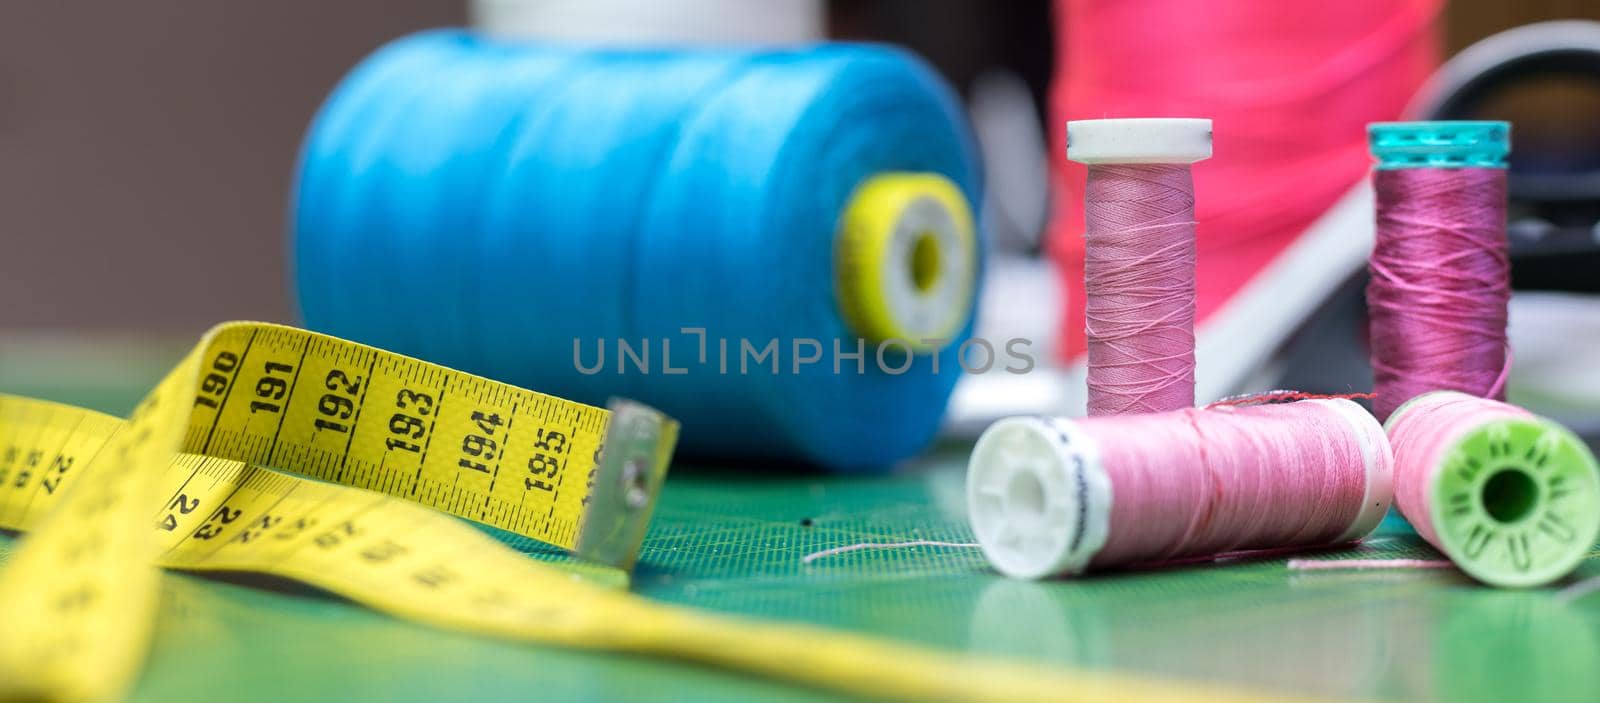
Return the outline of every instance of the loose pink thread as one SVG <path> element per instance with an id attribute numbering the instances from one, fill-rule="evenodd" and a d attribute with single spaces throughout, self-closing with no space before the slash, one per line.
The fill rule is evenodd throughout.
<path id="1" fill-rule="evenodd" d="M 1089 168 L 1085 194 L 1085 262 L 1088 410 L 1090 415 L 1169 411 L 1194 405 L 1195 232 L 1194 197 L 1189 165 L 1094 165 Z"/>
<path id="2" fill-rule="evenodd" d="M 1509 366 L 1506 337 L 1507 305 L 1510 294 L 1506 232 L 1506 182 L 1503 168 L 1406 168 L 1375 171 L 1374 179 L 1377 201 L 1377 238 L 1370 262 L 1371 279 L 1367 291 L 1369 307 L 1376 415 L 1383 420 L 1402 402 L 1430 390 L 1456 390 L 1480 397 L 1502 399 Z"/>
<path id="3" fill-rule="evenodd" d="M 1228 396 L 1203 406 L 1209 408 L 1228 406 L 1239 406 L 1271 404 L 1314 399 L 1372 399 L 1375 394 L 1358 392 L 1330 394 L 1313 393 L 1291 390 L 1268 390 Z"/>
<path id="4" fill-rule="evenodd" d="M 1444 456 L 1462 435 L 1483 424 L 1494 420 L 1529 417 L 1530 413 L 1518 407 L 1495 401 L 1455 394 L 1437 394 L 1419 398 L 1389 424 L 1388 434 L 1395 458 L 1394 484 L 1396 505 L 1418 534 L 1441 552 L 1445 551 L 1434 528 L 1429 489 L 1434 476 L 1445 463 Z"/>
<path id="5" fill-rule="evenodd" d="M 1374 462 L 1373 471 L 1390 471 L 1380 427 L 1354 425 L 1334 406 L 1347 400 L 1315 400 L 1272 405 L 1183 410 L 1159 414 L 1092 417 L 1076 423 L 1099 447 L 1101 462 L 1113 488 L 1107 541 L 1090 562 L 1095 567 L 1154 562 L 1248 550 L 1319 546 L 1344 541 L 1365 501 L 1369 454 Z"/>

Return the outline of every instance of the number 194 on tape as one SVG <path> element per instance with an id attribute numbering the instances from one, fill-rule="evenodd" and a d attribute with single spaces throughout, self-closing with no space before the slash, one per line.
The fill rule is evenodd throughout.
<path id="1" fill-rule="evenodd" d="M 542 612 L 566 576 L 529 561 L 455 519 L 464 518 L 568 549 L 585 561 L 627 569 L 636 558 L 677 437 L 677 423 L 644 405 L 617 399 L 602 409 L 518 388 L 365 346 L 293 328 L 259 323 L 228 323 L 211 330 L 125 420 L 48 402 L 0 395 L 0 527 L 29 532 L 0 576 L 0 698 L 92 700 L 114 695 L 137 673 L 154 615 L 158 567 L 260 571 L 300 579 L 383 610 L 461 629 L 492 631 L 514 611 Z M 447 583 L 473 598 L 442 599 Z M 518 634 L 536 639 L 555 635 L 527 626 Z"/>

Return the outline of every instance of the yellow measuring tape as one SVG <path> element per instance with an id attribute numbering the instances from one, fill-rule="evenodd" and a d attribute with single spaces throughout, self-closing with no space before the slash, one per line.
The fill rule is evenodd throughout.
<path id="1" fill-rule="evenodd" d="M 48 402 L 0 395 L 0 527 L 30 532 L 0 573 L 0 700 L 100 701 L 117 698 L 138 675 L 157 608 L 159 569 L 247 571 L 293 578 L 387 613 L 433 625 L 528 642 L 663 655 L 711 663 L 851 692 L 914 700 L 1255 700 L 1248 696 L 1098 675 L 1065 675 L 999 662 L 950 656 L 800 625 L 762 624 L 658 604 L 517 553 L 452 514 L 567 548 L 592 563 L 631 567 L 676 438 L 676 423 L 650 409 L 623 401 L 604 410 L 508 386 L 334 338 L 276 325 L 231 322 L 213 329 L 125 420 Z"/>
<path id="2" fill-rule="evenodd" d="M 520 586 L 498 561 L 508 561 L 470 528 L 416 503 L 573 550 L 581 557 L 620 568 L 632 565 L 676 437 L 676 424 L 645 407 L 622 402 L 609 411 L 519 389 L 326 336 L 274 325 L 238 323 L 217 327 L 145 398 L 127 422 L 79 409 L 9 397 L 0 399 L 0 526 L 34 532 L 0 576 L 0 693 L 10 698 L 102 699 L 132 679 L 148 638 L 157 590 L 155 566 L 261 571 L 300 579 L 384 609 L 446 623 L 489 619 L 546 602 Z M 289 467 L 318 481 L 255 469 L 254 465 Z"/>

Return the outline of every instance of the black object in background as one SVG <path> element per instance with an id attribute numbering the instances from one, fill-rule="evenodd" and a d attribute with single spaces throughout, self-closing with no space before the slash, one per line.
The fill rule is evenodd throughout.
<path id="1" fill-rule="evenodd" d="M 1600 22 L 1567 20 L 1532 24 L 1502 32 L 1465 49 L 1442 68 L 1419 97 L 1420 110 L 1427 118 L 1449 120 L 1490 119 L 1510 121 L 1513 125 L 1508 177 L 1510 248 L 1514 289 L 1600 292 L 1600 156 Z"/>

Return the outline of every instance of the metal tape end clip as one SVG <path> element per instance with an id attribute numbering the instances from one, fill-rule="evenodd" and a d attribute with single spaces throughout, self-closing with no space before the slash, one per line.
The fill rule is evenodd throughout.
<path id="1" fill-rule="evenodd" d="M 583 514 L 574 553 L 582 559 L 630 570 L 636 560 L 678 437 L 679 423 L 655 409 L 630 400 L 614 398 L 606 404 L 613 416 L 603 440 L 587 508 Z"/>

